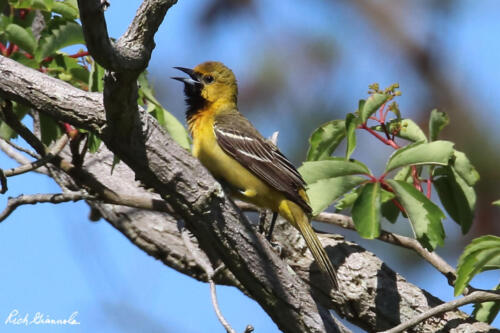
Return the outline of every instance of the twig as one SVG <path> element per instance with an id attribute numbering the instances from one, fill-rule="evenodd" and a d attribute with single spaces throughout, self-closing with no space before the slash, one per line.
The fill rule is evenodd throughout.
<path id="1" fill-rule="evenodd" d="M 27 164 L 31 162 L 31 160 L 16 150 L 4 140 L 0 140 L 0 149 L 8 156 L 20 164 Z"/>
<path id="2" fill-rule="evenodd" d="M 65 202 L 91 199 L 95 199 L 95 197 L 90 195 L 79 192 L 66 192 L 68 193 L 50 194 L 41 194 L 25 195 L 21 195 L 15 198 L 9 198 L 8 202 L 5 209 L 0 215 L 0 222 L 4 221 L 16 208 L 22 205 L 30 204 L 45 203 L 61 203 Z"/>
<path id="3" fill-rule="evenodd" d="M 25 153 L 36 159 L 40 159 L 40 155 L 33 151 L 29 149 L 23 147 L 9 140 L 0 139 L 1 141 L 6 143 L 17 150 Z"/>
<path id="4" fill-rule="evenodd" d="M 489 292 L 485 291 L 475 291 L 470 294 L 459 299 L 444 303 L 429 310 L 389 330 L 384 331 L 383 333 L 395 333 L 402 332 L 406 330 L 411 327 L 415 326 L 420 323 L 431 317 L 445 312 L 454 310 L 464 305 L 472 303 L 479 303 L 493 301 L 500 301 L 500 294 L 492 291 Z"/>
<path id="5" fill-rule="evenodd" d="M 36 150 L 36 152 L 42 156 L 46 155 L 45 147 L 37 137 L 24 125 L 20 121 L 12 111 L 12 102 L 6 99 L 5 106 L 0 107 L 5 123 L 8 125 L 17 133 L 29 144 Z"/>
<path id="6" fill-rule="evenodd" d="M 0 171 L 0 194 L 3 194 L 7 192 L 8 188 L 7 184 L 7 180 L 3 170 L 1 168 Z"/>
<path id="7" fill-rule="evenodd" d="M 236 333 L 236 331 L 231 327 L 222 314 L 218 304 L 216 292 L 216 287 L 215 283 L 213 279 L 215 274 L 224 266 L 220 266 L 214 271 L 208 259 L 205 254 L 201 250 L 197 249 L 191 241 L 189 232 L 181 221 L 178 225 L 182 240 L 184 244 L 188 251 L 194 259 L 194 260 L 205 272 L 207 276 L 207 280 L 210 286 L 211 297 L 213 306 L 218 319 L 222 325 L 228 333 Z"/>
<path id="8" fill-rule="evenodd" d="M 453 267 L 451 266 L 435 252 L 430 252 L 421 245 L 417 240 L 407 237 L 395 234 L 387 231 L 381 230 L 381 234 L 377 239 L 384 242 L 400 246 L 414 251 L 433 266 L 447 278 L 449 284 L 453 286 L 456 277 L 456 273 Z M 312 218 L 317 221 L 334 225 L 339 226 L 345 229 L 355 230 L 354 223 L 351 217 L 345 215 L 334 213 L 329 213 L 323 212 Z M 251 204 L 245 203 L 241 201 L 237 201 L 237 204 L 240 209 L 244 211 L 258 211 L 257 207 Z M 468 293 L 467 289 L 464 293 Z"/>
<path id="9" fill-rule="evenodd" d="M 68 139 L 67 135 L 62 135 L 58 140 L 50 149 L 47 155 L 41 158 L 36 161 L 27 163 L 15 168 L 4 170 L 5 177 L 10 177 L 31 171 L 36 169 L 46 164 L 56 156 L 60 153 L 67 143 Z"/>

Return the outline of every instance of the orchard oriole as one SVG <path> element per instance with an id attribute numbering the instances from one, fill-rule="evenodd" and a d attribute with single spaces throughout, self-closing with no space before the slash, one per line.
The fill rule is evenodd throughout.
<path id="1" fill-rule="evenodd" d="M 320 268 L 327 273 L 333 287 L 338 289 L 338 283 L 335 271 L 323 247 L 310 224 L 311 210 L 305 188 L 305 182 L 294 167 L 275 145 L 264 138 L 237 109 L 237 84 L 233 72 L 220 62 L 204 62 L 193 69 L 174 67 L 189 75 L 190 78 L 172 77 L 184 83 L 184 91 L 188 108 L 186 112 L 188 126 L 193 139 L 193 153 L 214 176 L 230 187 L 233 196 L 263 208 L 267 208 L 281 215 L 300 231 Z"/>

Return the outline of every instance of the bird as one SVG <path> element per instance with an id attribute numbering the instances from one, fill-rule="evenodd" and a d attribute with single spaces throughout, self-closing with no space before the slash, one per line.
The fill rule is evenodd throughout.
<path id="1" fill-rule="evenodd" d="M 221 62 L 208 61 L 198 65 L 192 69 L 183 67 L 173 67 L 188 75 L 188 77 L 171 77 L 184 83 L 185 100 L 187 105 L 186 116 L 189 131 L 192 137 L 193 147 L 192 152 L 217 180 L 230 189 L 231 196 L 273 211 L 273 226 L 277 213 L 287 220 L 300 232 L 319 267 L 326 273 L 333 288 L 338 289 L 337 273 L 310 223 L 311 209 L 306 191 L 306 183 L 293 165 L 279 150 L 273 143 L 263 137 L 248 120 L 239 112 L 237 104 L 238 87 L 234 73 Z"/>

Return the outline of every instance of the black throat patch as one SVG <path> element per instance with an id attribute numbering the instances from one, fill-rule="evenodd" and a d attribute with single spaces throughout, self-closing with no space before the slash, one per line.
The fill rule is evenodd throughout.
<path id="1" fill-rule="evenodd" d="M 200 84 L 190 85 L 192 84 L 185 84 L 184 89 L 185 96 L 185 100 L 187 105 L 186 115 L 186 119 L 189 121 L 195 114 L 206 106 L 208 102 L 201 96 L 202 85 Z"/>

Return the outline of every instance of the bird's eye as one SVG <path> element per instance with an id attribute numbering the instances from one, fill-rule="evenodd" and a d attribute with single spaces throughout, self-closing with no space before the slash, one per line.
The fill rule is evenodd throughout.
<path id="1" fill-rule="evenodd" d="M 205 83 L 209 84 L 213 82 L 214 81 L 214 77 L 210 75 L 208 75 L 204 77 L 204 79 Z"/>

